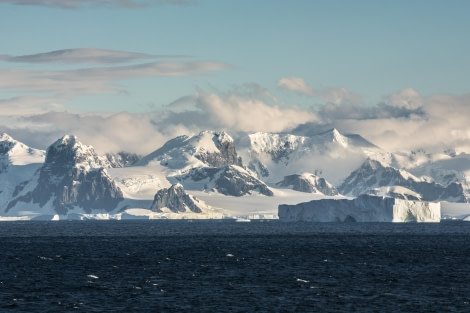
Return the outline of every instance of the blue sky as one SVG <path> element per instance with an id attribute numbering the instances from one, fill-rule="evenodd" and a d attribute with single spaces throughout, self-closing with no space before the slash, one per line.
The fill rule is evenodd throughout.
<path id="1" fill-rule="evenodd" d="M 188 110 L 200 112 L 213 107 L 201 105 L 202 101 L 220 101 L 241 115 L 250 113 L 236 111 L 247 101 L 272 117 L 291 116 L 292 120 L 278 129 L 267 123 L 265 128 L 249 127 L 235 131 L 282 131 L 306 122 L 343 127 L 345 131 L 368 131 L 364 124 L 352 126 L 344 121 L 382 118 L 385 104 L 387 114 L 391 114 L 389 106 L 403 108 L 395 99 L 406 97 L 407 114 L 425 112 L 420 105 L 445 94 L 458 102 L 470 92 L 468 81 L 470 72 L 469 1 L 324 1 L 310 0 L 300 1 L 148 0 L 0 0 L 0 107 L 3 111 L 0 129 L 25 137 L 27 133 L 40 131 L 54 136 L 61 130 L 88 134 L 78 126 L 71 128 L 63 127 L 55 132 L 46 128 L 52 120 L 36 122 L 39 115 L 74 114 L 83 118 L 92 114 L 106 119 L 113 114 L 129 114 L 134 118 L 140 114 L 166 116 L 165 124 L 178 125 L 175 110 L 186 117 Z M 234 128 L 234 126 L 214 122 L 206 127 Z M 12 116 L 24 122 L 11 125 Z M 157 130 L 162 139 L 171 135 Z M 381 129 L 383 135 L 397 129 Z M 292 110 L 307 118 L 299 120 Z M 404 118 L 400 116 L 391 115 L 391 119 Z M 349 117 L 339 113 L 352 112 Z M 416 104 L 409 104 L 410 96 Z M 213 120 L 221 117 L 215 113 Z"/>

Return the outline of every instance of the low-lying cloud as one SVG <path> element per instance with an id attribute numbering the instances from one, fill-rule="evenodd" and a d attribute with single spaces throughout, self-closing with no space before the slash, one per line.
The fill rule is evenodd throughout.
<path id="1" fill-rule="evenodd" d="M 0 100 L 0 131 L 4 131 L 16 138 L 34 147 L 44 148 L 58 138 L 65 134 L 76 134 L 84 143 L 93 145 L 100 152 L 114 152 L 122 150 L 145 154 L 157 149 L 167 140 L 179 135 L 195 133 L 205 129 L 225 130 L 235 136 L 239 133 L 293 131 L 299 134 L 311 135 L 333 127 L 347 134 L 359 134 L 374 144 L 390 152 L 407 151 L 422 149 L 428 152 L 441 152 L 452 147 L 458 152 L 470 152 L 470 125 L 467 120 L 470 115 L 470 96 L 440 95 L 423 96 L 413 89 L 408 88 L 384 98 L 383 102 L 373 106 L 347 103 L 343 104 L 326 103 L 321 106 L 309 109 L 282 106 L 264 89 L 257 86 L 248 88 L 239 88 L 234 91 L 226 93 L 199 91 L 192 95 L 184 96 L 160 109 L 142 114 L 124 112 L 103 114 L 69 111 L 53 98 L 22 97 Z"/>
<path id="2" fill-rule="evenodd" d="M 394 94 L 390 95 L 381 103 L 374 106 L 354 105 L 339 105 L 328 103 L 318 108 L 317 114 L 320 123 L 315 122 L 298 127 L 298 130 L 307 133 L 310 128 L 316 130 L 334 127 L 345 133 L 358 133 L 373 143 L 388 151 L 409 151 L 417 149 L 424 149 L 430 152 L 442 152 L 448 148 L 454 148 L 461 152 L 470 152 L 470 125 L 467 120 L 470 115 L 470 95 L 459 96 L 451 95 L 433 95 L 426 97 L 422 96 L 415 90 L 408 88 Z"/>
<path id="3" fill-rule="evenodd" d="M 158 148 L 167 140 L 179 135 L 195 133 L 205 129 L 218 130 L 225 130 L 232 134 L 243 132 L 281 132 L 289 129 L 300 123 L 312 122 L 317 119 L 315 114 L 306 110 L 297 108 L 283 108 L 276 105 L 271 105 L 259 98 L 252 98 L 234 93 L 222 96 L 214 93 L 206 93 L 201 91 L 196 94 L 184 97 L 170 105 L 159 110 L 142 114 L 138 114 L 123 112 L 112 114 L 103 114 L 65 111 L 60 109 L 42 114 L 34 110 L 29 115 L 18 114 L 14 115 L 0 112 L 0 128 L 17 138 L 34 147 L 45 148 L 54 140 L 65 134 L 73 134 L 78 136 L 84 143 L 93 145 L 99 151 L 104 152 L 125 150 L 143 154 L 148 153 Z M 28 136 L 34 132 L 34 137 Z M 27 102 L 23 106 L 27 109 Z"/>

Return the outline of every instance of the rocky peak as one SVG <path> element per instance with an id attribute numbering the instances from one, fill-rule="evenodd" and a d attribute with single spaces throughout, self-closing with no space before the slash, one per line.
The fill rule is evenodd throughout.
<path id="1" fill-rule="evenodd" d="M 338 192 L 335 187 L 324 179 L 313 174 L 309 173 L 305 173 L 301 175 L 296 174 L 285 176 L 283 180 L 275 184 L 280 187 L 290 187 L 294 190 L 302 192 L 313 193 L 320 193 L 331 196 L 338 195 Z"/>
<path id="2" fill-rule="evenodd" d="M 37 186 L 33 191 L 11 202 L 8 207 L 14 206 L 18 201 L 38 203 L 41 208 L 49 202 L 58 214 L 65 214 L 77 207 L 90 214 L 94 210 L 103 210 L 110 211 L 116 208 L 117 204 L 123 199 L 123 195 L 104 168 L 109 167 L 107 162 L 97 155 L 92 147 L 84 145 L 74 136 L 67 135 L 59 139 L 47 149 L 46 161 L 40 169 Z"/>
<path id="3" fill-rule="evenodd" d="M 168 141 L 160 148 L 138 161 L 135 165 L 147 165 L 153 162 L 157 161 L 162 165 L 172 168 L 183 168 L 194 163 L 197 159 L 209 166 L 218 167 L 232 164 L 242 166 L 242 159 L 238 157 L 233 139 L 225 132 L 203 131 L 196 135 L 191 137 L 185 135 L 177 137 Z"/>
<path id="4" fill-rule="evenodd" d="M 361 194 L 370 192 L 371 189 L 389 186 L 396 188 L 396 186 L 404 187 L 418 194 L 416 198 L 420 197 L 425 201 L 432 201 L 445 200 L 455 202 L 466 202 L 467 200 L 461 183 L 452 183 L 446 186 L 423 178 L 419 178 L 404 170 L 394 168 L 390 166 L 385 166 L 377 161 L 369 159 L 365 161 L 361 167 L 357 170 L 352 172 L 338 189 L 342 195 L 352 195 L 356 196 Z"/>
<path id="5" fill-rule="evenodd" d="M 196 185 L 198 190 L 215 191 L 225 195 L 236 196 L 242 196 L 251 194 L 254 192 L 269 196 L 273 196 L 273 192 L 268 187 L 265 183 L 255 177 L 248 171 L 236 165 L 227 165 L 220 167 L 206 167 L 194 168 L 186 173 L 172 176 L 172 178 L 184 184 L 189 184 L 193 189 Z"/>
<path id="6" fill-rule="evenodd" d="M 50 146 L 47 150 L 46 159 L 45 164 L 54 164 L 58 166 L 79 166 L 87 169 L 94 168 L 107 168 L 111 166 L 105 157 L 102 157 L 97 154 L 92 146 L 88 146 L 81 143 L 76 136 L 70 135 L 65 135 Z"/>
<path id="7" fill-rule="evenodd" d="M 107 153 L 106 156 L 107 160 L 112 168 L 122 168 L 131 166 L 137 162 L 142 158 L 138 155 L 134 153 L 132 153 L 121 151 L 122 152 L 114 153 Z"/>
<path id="8" fill-rule="evenodd" d="M 203 147 L 198 149 L 199 150 L 194 156 L 208 165 L 215 167 L 219 167 L 229 165 L 235 165 L 242 166 L 242 160 L 237 154 L 234 141 L 227 133 L 223 131 L 219 132 L 207 131 L 199 133 L 199 137 L 207 136 L 207 135 L 211 137 L 214 143 L 217 150 L 213 151 L 209 151 L 211 150 Z"/>
<path id="9" fill-rule="evenodd" d="M 15 145 L 16 141 L 11 137 L 5 133 L 1 133 L 0 136 L 0 155 L 8 153 L 12 148 Z"/>
<path id="10" fill-rule="evenodd" d="M 181 212 L 185 212 L 192 211 L 190 212 L 200 213 L 202 212 L 201 208 L 197 205 L 197 200 L 186 193 L 182 185 L 178 183 L 173 185 L 169 188 L 165 188 L 158 191 L 155 195 L 154 200 L 150 209 L 155 212 L 162 212 L 162 208 L 167 208 L 171 211 L 176 213 Z"/>

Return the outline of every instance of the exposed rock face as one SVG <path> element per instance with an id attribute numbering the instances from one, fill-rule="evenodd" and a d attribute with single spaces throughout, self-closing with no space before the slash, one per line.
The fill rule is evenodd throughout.
<path id="1" fill-rule="evenodd" d="M 295 205 L 279 205 L 278 210 L 279 219 L 285 221 L 302 221 L 325 222 L 432 222 L 439 222 L 441 217 L 440 203 L 425 202 L 379 197 L 366 195 L 362 195 L 357 198 L 352 200 L 344 199 L 321 199 Z"/>
<path id="2" fill-rule="evenodd" d="M 242 160 L 237 154 L 233 140 L 226 132 L 203 131 L 197 135 L 190 137 L 185 135 L 177 137 L 168 141 L 160 148 L 140 160 L 136 165 L 145 165 L 157 161 L 162 165 L 174 169 L 178 169 L 183 168 L 196 159 L 202 162 L 205 166 L 218 167 L 229 165 L 235 165 L 242 166 Z"/>
<path id="3" fill-rule="evenodd" d="M 174 184 L 169 188 L 165 188 L 158 191 L 155 195 L 154 200 L 150 209 L 155 212 L 162 212 L 162 208 L 167 208 L 173 212 L 177 213 L 180 212 L 185 212 L 192 211 L 190 212 L 200 213 L 202 212 L 201 208 L 197 205 L 197 200 L 189 195 L 185 192 L 183 186 L 179 184 Z"/>
<path id="4" fill-rule="evenodd" d="M 320 193 L 331 196 L 338 195 L 338 192 L 334 186 L 326 181 L 325 179 L 310 173 L 305 173 L 301 175 L 296 174 L 283 177 L 285 178 L 280 182 L 275 185 L 282 187 L 290 187 L 294 190 L 302 192 L 311 193 Z"/>
<path id="5" fill-rule="evenodd" d="M 0 139 L 0 173 L 5 172 L 8 167 L 10 163 L 8 154 L 9 152 L 13 147 L 15 143 L 13 142 L 9 136 L 5 134 L 1 134 Z"/>
<path id="6" fill-rule="evenodd" d="M 98 156 L 92 147 L 82 145 L 75 136 L 64 136 L 48 148 L 46 156 L 46 161 L 40 169 L 38 184 L 33 191 L 21 197 L 16 199 L 9 204 L 9 208 L 15 205 L 18 201 L 38 203 L 41 208 L 51 200 L 55 211 L 59 214 L 65 214 L 76 206 L 81 208 L 88 213 L 95 209 L 103 209 L 109 211 L 115 209 L 117 205 L 123 198 L 123 194 L 108 175 L 104 167 L 108 167 L 109 163 L 105 159 Z"/>
<path id="7" fill-rule="evenodd" d="M 257 192 L 267 196 L 272 196 L 273 192 L 268 188 L 266 184 L 253 176 L 248 171 L 238 166 L 230 165 L 216 168 L 212 167 L 195 168 L 190 170 L 190 172 L 184 175 L 173 176 L 173 178 L 184 184 L 190 185 L 199 189 L 210 190 L 215 190 L 225 195 L 236 196 L 241 196 Z"/>
<path id="8" fill-rule="evenodd" d="M 117 152 L 119 153 L 112 154 L 110 153 L 106 154 L 106 157 L 112 168 L 122 168 L 131 166 L 140 160 L 140 156 L 134 153 L 122 152 Z"/>
<path id="9" fill-rule="evenodd" d="M 242 166 L 242 161 L 240 157 L 238 157 L 233 139 L 225 132 L 211 132 L 213 142 L 218 150 L 213 152 L 203 151 L 199 151 L 199 153 L 195 154 L 195 157 L 212 167 L 220 167 L 228 165 L 235 165 Z M 201 133 L 200 136 L 205 133 Z"/>
<path id="10" fill-rule="evenodd" d="M 435 182 L 420 179 L 405 171 L 396 169 L 392 167 L 382 165 L 380 162 L 368 159 L 358 170 L 352 172 L 338 189 L 341 194 L 357 196 L 372 189 L 387 186 L 401 186 L 409 189 L 419 194 L 424 201 L 429 201 L 448 200 L 454 202 L 467 202 L 461 183 L 452 183 L 446 187 Z"/>

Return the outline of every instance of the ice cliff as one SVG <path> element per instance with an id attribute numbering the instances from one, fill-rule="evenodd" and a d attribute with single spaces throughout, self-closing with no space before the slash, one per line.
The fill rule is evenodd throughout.
<path id="1" fill-rule="evenodd" d="M 439 222 L 441 218 L 441 208 L 440 203 L 436 203 L 420 201 L 414 201 L 366 195 L 362 195 L 354 199 L 324 199 L 307 202 L 294 205 L 279 205 L 278 210 L 279 219 L 285 221 L 301 221 L 324 222 L 397 222 Z"/>

